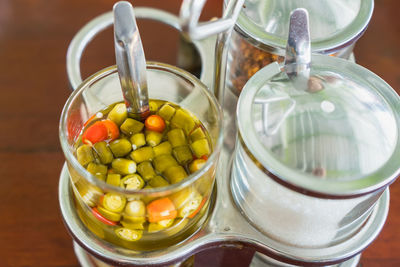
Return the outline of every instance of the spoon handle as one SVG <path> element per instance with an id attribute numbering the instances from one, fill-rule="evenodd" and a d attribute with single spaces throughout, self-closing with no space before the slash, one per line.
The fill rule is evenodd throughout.
<path id="1" fill-rule="evenodd" d="M 149 113 L 149 107 L 148 92 L 146 74 L 146 62 L 143 48 L 132 5 L 128 2 L 124 1 L 120 1 L 115 4 L 113 8 L 114 18 L 114 38 L 116 61 L 119 76 L 125 102 L 129 116 L 141 120 L 145 119 Z"/>
<path id="2" fill-rule="evenodd" d="M 307 85 L 310 73 L 311 57 L 311 47 L 309 29 L 309 19 L 307 9 L 299 8 L 292 11 L 290 17 L 289 34 L 286 48 L 285 63 L 284 69 L 296 88 L 302 90 L 307 90 Z"/>

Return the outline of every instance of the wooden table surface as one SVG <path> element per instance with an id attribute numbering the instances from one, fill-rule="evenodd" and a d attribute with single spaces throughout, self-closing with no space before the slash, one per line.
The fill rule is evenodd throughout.
<path id="1" fill-rule="evenodd" d="M 110 10 L 115 0 L 0 0 L 0 175 L 0 266 L 78 266 L 72 247 L 72 242 L 62 222 L 58 202 L 57 189 L 60 171 L 64 161 L 58 138 L 58 122 L 63 105 L 71 92 L 66 75 L 65 58 L 68 45 L 73 36 L 83 25 L 96 16 Z M 378 74 L 400 93 L 400 74 L 398 66 L 400 59 L 400 24 L 398 18 L 399 0 L 376 0 L 372 21 L 366 33 L 359 41 L 355 49 L 358 63 Z M 400 181 L 391 186 L 390 212 L 383 231 L 373 243 L 363 254 L 361 262 L 364 267 L 381 266 L 400 266 Z M 139 21 L 139 25 L 148 59 L 176 64 L 176 56 L 178 35 L 174 31 L 155 23 Z M 114 63 L 112 31 L 109 30 L 95 39 L 84 55 L 82 67 L 84 77 Z M 155 6 L 177 14 L 181 1 L 169 0 L 134 0 L 136 6 Z M 221 14 L 221 0 L 208 0 L 205 19 Z M 218 261 L 217 257 L 210 257 L 209 266 Z"/>

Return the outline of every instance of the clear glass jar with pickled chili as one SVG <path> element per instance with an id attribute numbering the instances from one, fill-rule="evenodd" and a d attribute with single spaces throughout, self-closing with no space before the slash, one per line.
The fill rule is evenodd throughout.
<path id="1" fill-rule="evenodd" d="M 156 250 L 175 244 L 185 239 L 198 230 L 206 219 L 212 199 L 216 165 L 221 145 L 221 110 L 215 99 L 201 82 L 188 73 L 174 67 L 157 63 L 150 63 L 147 70 L 151 115 L 141 122 L 129 116 L 124 105 L 118 78 L 118 74 L 115 67 L 108 68 L 89 78 L 72 94 L 65 107 L 61 119 L 60 136 L 70 175 L 78 215 L 89 230 L 102 239 L 118 246 L 140 251 Z"/>

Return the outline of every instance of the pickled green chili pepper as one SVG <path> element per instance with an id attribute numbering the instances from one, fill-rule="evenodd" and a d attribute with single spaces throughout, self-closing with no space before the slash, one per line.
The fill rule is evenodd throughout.
<path id="1" fill-rule="evenodd" d="M 154 158 L 153 163 L 154 166 L 157 172 L 161 173 L 169 167 L 172 166 L 177 166 L 178 164 L 176 160 L 171 156 L 173 155 L 166 154 L 162 155 L 161 155 Z"/>
<path id="2" fill-rule="evenodd" d="M 76 154 L 77 152 L 77 159 L 79 163 L 83 166 L 85 166 L 91 162 L 95 160 L 91 146 L 86 144 L 84 144 L 79 147 L 78 148 Z"/>
<path id="3" fill-rule="evenodd" d="M 136 217 L 144 217 L 146 212 L 146 208 L 144 202 L 140 200 L 132 200 L 134 201 L 130 201 L 127 203 L 124 211 L 125 215 Z"/>
<path id="4" fill-rule="evenodd" d="M 96 207 L 92 208 L 91 212 L 94 217 L 101 222 L 107 225 L 114 226 L 118 224 L 118 222 L 114 221 L 112 221 L 106 218 L 100 213 Z M 104 236 L 103 231 L 96 227 L 97 228 L 94 228 L 96 224 L 94 224 L 90 221 L 88 221 L 88 228 L 93 231 L 94 229 L 101 230 L 99 231 L 94 231 L 96 234 L 101 233 L 102 233 L 101 235 L 104 239 Z"/>
<path id="5" fill-rule="evenodd" d="M 158 111 L 158 115 L 162 117 L 164 120 L 169 121 L 175 113 L 176 109 L 170 105 L 168 104 L 164 104 Z"/>
<path id="6" fill-rule="evenodd" d="M 119 138 L 124 139 L 130 140 L 129 139 L 131 138 L 129 136 L 123 133 L 121 133 L 119 137 Z"/>
<path id="7" fill-rule="evenodd" d="M 189 167 L 189 171 L 192 173 L 196 172 L 197 171 L 203 167 L 205 165 L 206 161 L 205 159 L 198 159 L 194 160 L 194 161 L 190 163 Z"/>
<path id="8" fill-rule="evenodd" d="M 134 161 L 122 158 L 117 158 L 112 161 L 112 167 L 115 172 L 120 174 L 125 175 L 132 174 L 136 172 L 136 164 Z"/>
<path id="9" fill-rule="evenodd" d="M 105 181 L 106 176 L 107 172 L 107 166 L 101 164 L 97 164 L 92 162 L 90 163 L 89 163 L 87 167 L 87 171 L 94 175 L 95 176 L 99 179 Z"/>
<path id="10" fill-rule="evenodd" d="M 121 214 L 110 211 L 105 208 L 101 206 L 98 206 L 97 209 L 101 215 L 102 215 L 107 219 L 112 221 L 117 222 L 121 219 Z"/>
<path id="11" fill-rule="evenodd" d="M 167 154 L 171 154 L 172 152 L 172 147 L 170 142 L 169 141 L 165 141 L 160 144 L 154 147 L 153 146 L 154 155 L 155 157 L 160 155 Z"/>
<path id="12" fill-rule="evenodd" d="M 136 229 L 140 230 L 144 229 L 144 223 L 146 220 L 145 216 L 146 214 L 146 208 L 144 202 L 140 200 L 135 200 L 128 202 L 125 208 L 123 218 L 120 223 L 125 227 L 131 229 Z"/>
<path id="13" fill-rule="evenodd" d="M 151 147 L 147 147 L 147 146 L 138 149 L 132 152 L 131 151 L 130 158 L 133 159 L 135 162 L 140 163 L 146 161 L 150 161 L 153 159 L 154 155 L 153 148 Z"/>
<path id="14" fill-rule="evenodd" d="M 115 157 L 123 157 L 129 153 L 132 149 L 132 145 L 131 144 L 127 139 L 121 138 L 122 139 L 117 139 L 111 142 L 110 143 L 109 145 L 112 152 Z"/>
<path id="15" fill-rule="evenodd" d="M 162 226 L 157 223 L 150 223 L 148 227 L 148 232 L 151 233 L 157 232 L 162 230 L 166 228 Z"/>
<path id="16" fill-rule="evenodd" d="M 141 122 L 131 118 L 127 118 L 122 124 L 120 127 L 120 129 L 123 133 L 128 135 L 130 136 L 137 133 L 141 132 L 144 126 L 145 125 Z"/>
<path id="17" fill-rule="evenodd" d="M 78 190 L 80 195 L 81 195 L 83 202 L 89 206 L 92 207 L 96 206 L 96 204 L 101 196 L 103 195 L 103 192 L 99 188 L 95 186 L 90 185 L 88 186 L 77 187 Z"/>
<path id="18" fill-rule="evenodd" d="M 101 202 L 102 202 L 101 205 L 106 209 L 109 211 L 117 213 L 119 213 L 123 211 L 125 207 L 126 203 L 126 199 L 124 196 L 114 193 L 106 193 L 102 199 Z"/>
<path id="19" fill-rule="evenodd" d="M 154 114 L 158 111 L 158 109 L 166 102 L 162 100 L 151 99 L 150 101 L 149 99 L 149 108 L 151 113 Z"/>
<path id="20" fill-rule="evenodd" d="M 110 173 L 108 175 L 107 174 L 106 183 L 114 186 L 119 186 L 120 184 L 121 176 L 120 174 Z"/>
<path id="21" fill-rule="evenodd" d="M 103 164 L 100 159 L 99 155 L 93 150 L 94 161 L 93 162 L 97 164 Z"/>
<path id="22" fill-rule="evenodd" d="M 185 146 L 181 146 L 173 148 L 173 155 L 180 165 L 185 165 L 191 162 L 193 159 L 192 153 L 188 145 L 183 145 Z"/>
<path id="23" fill-rule="evenodd" d="M 186 137 L 182 129 L 177 128 L 171 130 L 167 133 L 168 139 L 168 140 L 171 144 L 173 148 L 185 145 L 187 145 L 187 142 Z"/>
<path id="24" fill-rule="evenodd" d="M 127 228 L 133 230 L 144 230 L 145 226 L 144 228 L 144 222 L 132 223 L 128 222 L 124 220 L 121 220 L 120 222 L 124 228 Z"/>
<path id="25" fill-rule="evenodd" d="M 137 172 L 141 175 L 144 180 L 147 181 L 151 179 L 152 177 L 156 176 L 156 174 L 152 165 L 149 161 L 145 161 L 138 164 L 137 168 Z"/>
<path id="26" fill-rule="evenodd" d="M 169 185 L 169 184 L 165 179 L 160 176 L 156 176 L 152 178 L 151 178 L 148 183 L 151 187 L 155 188 L 160 187 L 165 187 Z"/>
<path id="27" fill-rule="evenodd" d="M 178 109 L 175 113 L 171 120 L 171 126 L 174 128 L 182 128 L 186 135 L 188 135 L 192 131 L 195 126 L 195 122 L 191 115 L 181 109 Z"/>
<path id="28" fill-rule="evenodd" d="M 199 192 L 194 188 L 186 188 L 184 189 L 171 195 L 170 197 L 178 211 L 177 217 L 181 217 L 184 218 L 189 216 L 193 213 L 196 212 L 202 202 L 203 198 Z"/>
<path id="29" fill-rule="evenodd" d="M 150 223 L 148 227 L 148 231 L 151 232 L 156 232 L 165 229 L 169 227 L 174 223 L 174 219 L 165 219 L 167 220 L 162 220 L 154 223 Z"/>
<path id="30" fill-rule="evenodd" d="M 113 121 L 119 126 L 124 122 L 127 117 L 127 112 L 126 105 L 123 103 L 117 103 L 113 108 L 108 114 L 107 118 Z"/>
<path id="31" fill-rule="evenodd" d="M 154 147 L 158 145 L 161 141 L 163 137 L 163 133 L 158 132 L 154 131 L 151 131 L 147 130 L 145 135 L 146 141 L 146 142 L 149 146 Z"/>
<path id="32" fill-rule="evenodd" d="M 144 216 L 131 216 L 124 214 L 122 220 L 126 223 L 133 224 L 142 223 L 146 222 L 146 217 Z"/>
<path id="33" fill-rule="evenodd" d="M 201 127 L 198 127 L 190 133 L 190 138 L 192 142 L 194 142 L 201 139 L 206 138 L 206 136 L 203 131 Z"/>
<path id="34" fill-rule="evenodd" d="M 208 156 L 210 153 L 210 147 L 208 142 L 207 139 L 201 139 L 196 141 L 191 144 L 191 147 L 194 153 L 197 158 L 201 158 L 203 156 Z"/>
<path id="35" fill-rule="evenodd" d="M 102 141 L 102 142 L 95 143 L 93 146 L 95 151 L 97 154 L 101 163 L 103 164 L 107 164 L 111 163 L 114 158 L 112 153 L 106 142 Z"/>
<path id="36" fill-rule="evenodd" d="M 120 183 L 120 186 L 127 189 L 136 190 L 143 188 L 144 184 L 144 182 L 140 175 L 136 174 L 130 174 L 132 175 L 128 175 L 123 178 Z"/>
<path id="37" fill-rule="evenodd" d="M 141 198 L 141 199 L 143 202 L 147 204 L 153 200 L 154 200 L 154 197 L 153 196 L 145 195 L 142 197 Z M 144 187 L 142 188 L 144 189 L 151 189 L 152 187 L 148 184 Z"/>
<path id="38" fill-rule="evenodd" d="M 158 107 L 159 109 L 159 104 L 155 101 L 149 101 L 149 106 L 150 112 L 154 114 L 156 111 L 157 113 Z"/>
<path id="39" fill-rule="evenodd" d="M 138 230 L 134 230 L 126 228 L 119 228 L 115 230 L 116 235 L 121 239 L 127 241 L 135 241 L 139 240 L 142 236 L 142 231 Z"/>
<path id="40" fill-rule="evenodd" d="M 178 183 L 188 176 L 184 168 L 183 167 L 178 165 L 179 166 L 171 166 L 166 169 L 163 173 L 164 177 L 172 184 Z"/>
<path id="41" fill-rule="evenodd" d="M 143 133 L 137 133 L 133 135 L 132 135 L 130 139 L 130 141 L 132 145 L 132 149 L 135 150 L 145 145 L 146 143 L 145 137 Z"/>
<path id="42" fill-rule="evenodd" d="M 163 220 L 156 223 L 158 224 L 165 228 L 169 227 L 173 224 L 174 220 L 175 219 L 166 219 L 168 220 Z"/>

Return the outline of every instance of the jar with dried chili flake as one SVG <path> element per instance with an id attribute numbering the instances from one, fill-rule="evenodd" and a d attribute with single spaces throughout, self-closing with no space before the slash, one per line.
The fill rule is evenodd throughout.
<path id="1" fill-rule="evenodd" d="M 312 51 L 318 53 L 349 59 L 355 43 L 366 29 L 371 18 L 374 5 L 374 0 L 321 0 L 317 1 L 305 0 L 290 0 L 286 1 L 278 0 L 246 0 L 232 35 L 228 60 L 227 87 L 237 96 L 250 77 L 263 67 L 274 61 L 282 62 L 288 34 L 289 17 L 292 10 L 299 8 L 306 8 L 309 14 L 309 21 L 312 46 Z"/>

